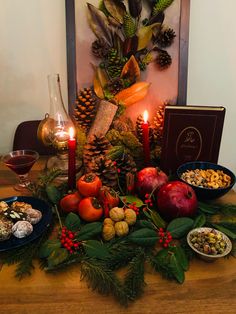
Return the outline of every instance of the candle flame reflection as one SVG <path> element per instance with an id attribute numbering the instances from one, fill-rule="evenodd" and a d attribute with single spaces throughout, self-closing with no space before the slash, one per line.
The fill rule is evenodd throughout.
<path id="1" fill-rule="evenodd" d="M 146 109 L 143 114 L 144 123 L 147 123 L 148 121 L 148 112 Z"/>

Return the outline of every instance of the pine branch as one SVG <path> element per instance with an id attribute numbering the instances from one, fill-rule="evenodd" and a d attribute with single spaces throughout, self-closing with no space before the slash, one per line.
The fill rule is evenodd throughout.
<path id="1" fill-rule="evenodd" d="M 101 294 L 106 295 L 113 294 L 120 304 L 127 306 L 128 301 L 127 296 L 120 281 L 114 272 L 105 265 L 105 263 L 100 262 L 90 259 L 81 261 L 81 280 L 86 279 L 88 283 L 90 288 L 97 291 Z"/>
<path id="2" fill-rule="evenodd" d="M 118 245 L 114 245 L 110 250 L 111 255 L 110 255 L 108 261 L 107 259 L 106 264 L 109 269 L 116 270 L 127 265 L 132 259 L 135 253 L 134 253 L 136 249 L 135 249 L 124 244 L 116 244 Z"/>
<path id="3" fill-rule="evenodd" d="M 131 262 L 130 262 L 128 271 L 125 277 L 125 283 L 124 281 L 125 289 L 126 293 L 129 299 L 133 301 L 142 295 L 144 291 L 144 288 L 146 284 L 144 280 L 144 275 L 145 271 L 144 267 L 145 259 L 145 253 L 143 249 L 138 249 L 138 254 L 136 251 L 136 256 L 134 256 Z"/>
<path id="4" fill-rule="evenodd" d="M 164 250 L 164 249 L 157 253 L 157 255 L 149 255 L 149 261 L 151 265 L 155 271 L 160 273 L 164 278 L 169 279 L 174 279 L 174 277 L 170 269 L 169 264 L 168 250 Z"/>
<path id="5" fill-rule="evenodd" d="M 84 256 L 82 255 L 75 255 L 77 256 L 71 255 L 73 256 L 70 256 L 63 262 L 50 268 L 50 267 L 47 266 L 47 262 L 44 258 L 41 263 L 42 263 L 41 266 L 45 271 L 50 272 L 56 272 L 63 271 L 67 270 L 68 267 L 73 264 L 77 263 L 79 264 L 84 258 Z"/>

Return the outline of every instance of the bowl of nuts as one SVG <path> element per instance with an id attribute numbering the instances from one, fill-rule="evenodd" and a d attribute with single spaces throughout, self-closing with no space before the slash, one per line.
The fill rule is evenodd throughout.
<path id="1" fill-rule="evenodd" d="M 200 258 L 208 262 L 212 262 L 218 258 L 223 257 L 227 255 L 231 252 L 232 248 L 232 244 L 229 238 L 223 233 L 215 229 L 206 227 L 200 227 L 202 228 L 197 228 L 190 231 L 187 236 L 187 242 L 190 247 L 197 253 Z"/>
<path id="2" fill-rule="evenodd" d="M 180 180 L 188 184 L 195 190 L 197 197 L 201 200 L 209 200 L 218 198 L 222 196 L 228 192 L 232 188 L 235 183 L 235 176 L 232 171 L 220 165 L 209 162 L 196 161 L 192 162 L 189 162 L 182 165 L 177 169 L 177 175 Z"/>

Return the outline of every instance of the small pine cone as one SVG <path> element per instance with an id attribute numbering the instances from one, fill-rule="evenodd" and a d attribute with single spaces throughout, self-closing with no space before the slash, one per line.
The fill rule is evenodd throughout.
<path id="1" fill-rule="evenodd" d="M 108 159 L 104 156 L 100 156 L 93 158 L 88 164 L 87 171 L 95 173 L 101 180 L 103 184 L 104 185 L 112 188 L 116 188 L 117 186 L 117 169 L 112 160 Z"/>
<path id="2" fill-rule="evenodd" d="M 168 29 L 163 29 L 158 35 L 156 40 L 159 45 L 164 48 L 169 47 L 173 42 L 176 35 L 173 29 L 171 28 L 166 28 Z"/>
<path id="3" fill-rule="evenodd" d="M 156 62 L 160 69 L 163 70 L 167 68 L 171 65 L 172 61 L 172 59 L 170 55 L 169 55 L 167 51 L 163 50 L 159 50 L 158 56 L 156 58 Z"/>
<path id="4" fill-rule="evenodd" d="M 102 38 L 100 38 L 96 40 L 92 43 L 92 45 L 91 49 L 93 54 L 97 57 L 102 59 L 106 57 L 108 55 L 110 47 L 109 46 L 106 41 Z"/>
<path id="5" fill-rule="evenodd" d="M 152 14 L 153 16 L 159 14 L 159 13 L 164 11 L 165 9 L 171 5 L 174 0 L 159 0 L 154 6 Z"/>
<path id="6" fill-rule="evenodd" d="M 124 29 L 124 33 L 127 38 L 133 37 L 135 35 L 136 31 L 137 28 L 134 20 L 130 14 L 128 13 L 127 12 L 124 16 L 124 21 L 123 25 Z"/>
<path id="7" fill-rule="evenodd" d="M 90 88 L 83 88 L 85 89 L 81 89 L 75 100 L 74 117 L 79 126 L 81 126 L 84 131 L 87 132 L 90 127 L 92 122 L 93 122 L 96 112 L 97 108 L 97 99 L 93 92 Z"/>
<path id="8" fill-rule="evenodd" d="M 111 146 L 110 142 L 103 136 L 98 136 L 94 135 L 87 143 L 84 147 L 83 156 L 84 164 L 86 168 L 88 164 L 88 163 L 92 161 L 92 159 L 97 157 L 106 155 L 106 154 Z"/>
<path id="9" fill-rule="evenodd" d="M 128 173 L 133 174 L 135 174 L 137 171 L 137 167 L 135 162 L 133 158 L 130 154 L 125 154 L 122 156 L 123 157 L 116 160 L 116 164 L 118 171 L 119 175 L 119 179 L 120 185 L 125 186 L 126 186 L 126 176 Z"/>
<path id="10" fill-rule="evenodd" d="M 107 84 L 106 88 L 110 93 L 114 95 L 118 93 L 120 91 L 124 89 L 124 84 L 122 79 L 118 78 L 117 78 L 113 80 L 112 80 Z"/>
<path id="11" fill-rule="evenodd" d="M 133 132 L 134 130 L 134 126 L 132 120 L 128 117 L 126 117 L 122 115 L 123 116 L 118 117 L 117 119 L 113 121 L 113 125 L 114 129 L 120 132 Z"/>
<path id="12" fill-rule="evenodd" d="M 155 142 L 161 142 L 163 137 L 164 120 L 164 116 L 165 106 L 163 103 L 158 109 L 154 118 L 154 136 Z"/>

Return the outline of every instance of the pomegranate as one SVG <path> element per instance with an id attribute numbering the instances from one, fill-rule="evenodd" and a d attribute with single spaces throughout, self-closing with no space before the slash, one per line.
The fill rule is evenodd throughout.
<path id="1" fill-rule="evenodd" d="M 194 190 L 187 184 L 180 181 L 172 181 L 162 186 L 159 191 L 157 195 L 157 202 L 158 210 L 160 214 L 164 219 L 169 220 L 179 217 L 191 217 L 196 213 L 198 204 L 196 195 Z"/>
<path id="2" fill-rule="evenodd" d="M 149 194 L 154 191 L 155 191 L 155 193 L 159 190 L 161 186 L 168 182 L 168 178 L 166 174 L 161 170 L 159 168 L 151 167 L 146 167 L 138 172 L 137 175 L 137 180 L 135 185 L 136 191 L 139 195 L 139 196 L 144 198 L 145 194 Z"/>

